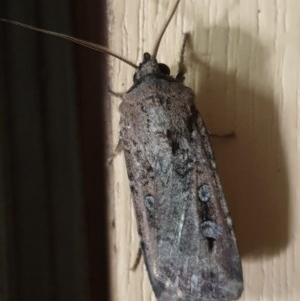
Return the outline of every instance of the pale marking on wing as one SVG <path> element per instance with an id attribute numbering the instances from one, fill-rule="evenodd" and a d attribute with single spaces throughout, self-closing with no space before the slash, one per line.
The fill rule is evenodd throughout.
<path id="1" fill-rule="evenodd" d="M 179 226 L 178 235 L 177 242 L 177 246 L 180 243 L 182 232 L 184 222 L 186 213 L 185 211 L 186 211 L 184 207 L 184 209 L 180 219 Z"/>
<path id="2" fill-rule="evenodd" d="M 193 274 L 191 278 L 191 289 L 190 287 L 191 292 L 192 292 L 196 291 L 198 287 L 199 277 L 198 275 Z"/>

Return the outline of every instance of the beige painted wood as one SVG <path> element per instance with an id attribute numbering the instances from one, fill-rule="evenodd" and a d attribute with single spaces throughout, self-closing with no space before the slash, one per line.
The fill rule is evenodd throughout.
<path id="1" fill-rule="evenodd" d="M 300 299 L 300 160 L 300 0 L 231 0 L 183 0 L 176 15 L 167 31 L 159 52 L 158 59 L 170 65 L 175 73 L 184 32 L 190 32 L 192 37 L 194 57 L 189 50 L 187 57 L 188 72 L 186 76 L 186 84 L 193 88 L 197 95 L 196 103 L 210 131 L 217 133 L 227 133 L 233 130 L 237 136 L 233 139 L 212 139 L 221 178 L 233 220 L 243 263 L 245 290 L 241 300 L 284 300 L 295 301 Z M 139 243 L 123 156 L 119 154 L 115 159 L 111 170 L 112 188 L 110 209 L 111 265 L 112 292 L 114 301 L 146 301 L 155 300 L 149 284 L 148 277 L 142 261 L 136 272 L 129 270 L 135 259 Z M 159 0 L 113 0 L 109 2 L 110 32 L 110 47 L 138 63 L 144 51 L 151 51 L 158 32 L 175 1 Z M 111 59 L 111 88 L 115 91 L 124 91 L 131 86 L 134 70 L 121 62 Z M 112 98 L 113 142 L 115 146 L 118 140 L 119 100 Z"/>

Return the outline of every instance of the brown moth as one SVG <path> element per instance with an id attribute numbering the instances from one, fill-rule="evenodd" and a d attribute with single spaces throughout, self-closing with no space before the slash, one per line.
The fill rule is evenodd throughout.
<path id="1" fill-rule="evenodd" d="M 132 196 L 137 218 L 142 250 L 152 286 L 157 299 L 161 301 L 178 300 L 235 300 L 241 295 L 243 288 L 242 268 L 230 217 L 228 211 L 205 126 L 194 104 L 194 92 L 180 81 L 161 71 L 155 59 L 146 53 L 143 61 L 135 75 L 135 84 L 126 94 L 120 107 L 121 115 L 121 135 Z"/>
<path id="2" fill-rule="evenodd" d="M 141 242 L 141 249 L 155 296 L 160 301 L 232 300 L 239 298 L 243 290 L 242 266 L 230 217 L 217 171 L 213 152 L 210 145 L 207 131 L 200 115 L 194 104 L 194 92 L 183 84 L 183 70 L 180 70 L 176 77 L 172 77 L 167 66 L 157 62 L 156 57 L 160 41 L 180 1 L 178 0 L 161 33 L 152 55 L 145 53 L 143 61 L 139 66 L 101 46 L 58 33 L 48 31 L 5 19 L 0 20 L 30 29 L 63 38 L 92 49 L 115 56 L 136 69 L 133 85 L 124 96 L 121 104 L 120 137 L 123 147 L 132 196 Z"/>

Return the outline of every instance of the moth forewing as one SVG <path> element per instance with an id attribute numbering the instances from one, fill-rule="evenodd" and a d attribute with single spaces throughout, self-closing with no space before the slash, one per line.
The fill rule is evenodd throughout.
<path id="1" fill-rule="evenodd" d="M 135 73 L 134 84 L 124 97 L 120 107 L 121 116 L 120 129 L 132 198 L 135 210 L 144 259 L 155 296 L 159 301 L 180 300 L 235 300 L 241 295 L 243 288 L 243 279 L 240 259 L 226 203 L 218 175 L 214 158 L 204 124 L 194 105 L 194 92 L 161 70 L 153 56 L 146 54 L 142 63 Z"/>

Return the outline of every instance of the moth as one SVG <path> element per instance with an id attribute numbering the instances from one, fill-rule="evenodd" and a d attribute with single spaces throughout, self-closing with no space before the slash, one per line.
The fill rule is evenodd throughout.
<path id="1" fill-rule="evenodd" d="M 158 301 L 234 300 L 240 297 L 243 290 L 243 279 L 241 262 L 231 221 L 218 174 L 213 152 L 210 145 L 208 134 L 203 121 L 194 103 L 195 93 L 183 84 L 184 79 L 182 69 L 176 77 L 171 76 L 168 66 L 157 62 L 156 57 L 160 41 L 181 0 L 177 1 L 161 33 L 152 55 L 145 53 L 143 60 L 138 66 L 104 47 L 65 35 L 2 19 L 2 21 L 16 24 L 34 30 L 63 38 L 93 49 L 113 55 L 135 68 L 134 84 L 124 96 L 120 108 L 120 138 L 122 143 L 141 243 L 141 248 L 153 291 Z"/>

